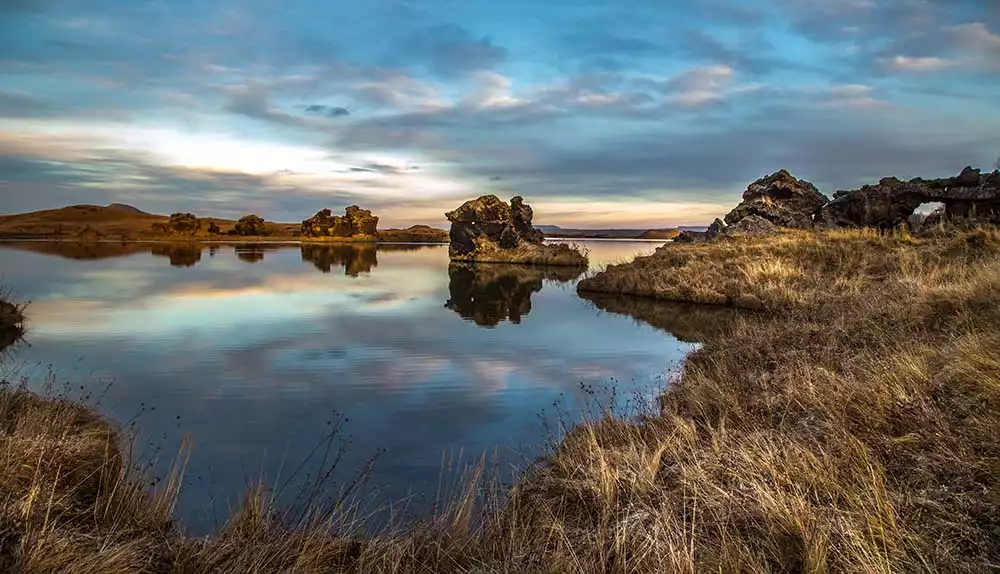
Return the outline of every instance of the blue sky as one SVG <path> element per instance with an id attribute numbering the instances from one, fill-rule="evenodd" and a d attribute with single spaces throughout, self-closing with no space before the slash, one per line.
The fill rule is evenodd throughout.
<path id="1" fill-rule="evenodd" d="M 297 221 L 323 208 L 360 204 L 382 215 L 382 225 L 444 224 L 443 212 L 478 194 L 523 195 L 535 208 L 537 223 L 571 226 L 659 226 L 706 223 L 733 207 L 748 182 L 784 167 L 829 194 L 889 176 L 951 176 L 967 165 L 990 168 L 1000 149 L 1000 3 L 992 0 L 624 0 L 602 2 L 506 0 L 220 1 L 0 0 L 0 212 L 12 212 L 71 204 L 125 202 L 153 212 L 192 211 L 204 215 L 237 216 L 254 211 L 272 220 Z"/>

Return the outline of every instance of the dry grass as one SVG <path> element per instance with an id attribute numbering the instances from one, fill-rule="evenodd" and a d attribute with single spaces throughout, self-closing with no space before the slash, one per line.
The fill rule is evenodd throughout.
<path id="1" fill-rule="evenodd" d="M 452 253 L 451 257 L 452 261 L 463 262 L 490 263 L 511 263 L 531 265 L 554 266 L 569 266 L 586 267 L 588 263 L 588 257 L 585 249 L 577 246 L 573 246 L 565 243 L 555 244 L 550 243 L 539 245 L 523 243 L 512 249 L 501 249 L 485 238 L 479 238 L 477 247 L 474 252 L 463 255 Z"/>
<path id="2" fill-rule="evenodd" d="M 599 281 L 663 298 L 694 299 L 783 310 L 765 317 L 731 317 L 725 328 L 700 331 L 707 343 L 686 361 L 682 382 L 662 397 L 660 411 L 635 421 L 609 416 L 576 427 L 508 493 L 489 486 L 481 466 L 445 499 L 451 502 L 431 520 L 406 528 L 391 528 L 377 537 L 359 534 L 363 515 L 342 499 L 293 517 L 274 508 L 266 491 L 254 491 L 216 537 L 186 540 L 166 524 L 173 488 L 161 488 L 149 499 L 122 468 L 110 426 L 79 407 L 14 391 L 0 394 L 1 571 L 42 572 L 562 572 L 648 573 L 679 572 L 991 572 L 1000 567 L 1000 309 L 1000 231 L 980 231 L 928 240 L 863 233 L 797 234 L 700 246 L 670 246 L 630 266 L 615 266 Z"/>
<path id="3" fill-rule="evenodd" d="M 666 300 L 779 311 L 802 308 L 820 300 L 830 303 L 850 301 L 890 277 L 925 282 L 936 279 L 925 274 L 921 265 L 933 267 L 937 273 L 952 269 L 948 264 L 934 266 L 934 260 L 949 255 L 939 251 L 947 241 L 922 242 L 906 234 L 881 235 L 873 231 L 847 231 L 813 232 L 787 230 L 775 237 L 762 240 L 746 237 L 734 237 L 711 243 L 667 244 L 649 256 L 636 258 L 632 263 L 610 266 L 602 272 L 581 282 L 580 291 L 637 295 Z"/>

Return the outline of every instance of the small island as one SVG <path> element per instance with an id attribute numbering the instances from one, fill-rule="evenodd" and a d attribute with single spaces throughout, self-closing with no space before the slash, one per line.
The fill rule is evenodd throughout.
<path id="1" fill-rule="evenodd" d="M 520 196 L 513 197 L 509 204 L 492 195 L 486 195 L 473 200 L 467 201 L 458 208 L 445 214 L 451 224 L 449 254 L 452 261 L 492 263 L 515 263 L 541 265 L 587 266 L 587 256 L 567 244 L 546 244 L 544 234 L 532 226 L 533 211 Z"/>

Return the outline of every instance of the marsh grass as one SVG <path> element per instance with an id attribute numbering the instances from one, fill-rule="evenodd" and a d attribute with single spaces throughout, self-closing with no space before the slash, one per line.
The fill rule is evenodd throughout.
<path id="1" fill-rule="evenodd" d="M 169 521 L 178 482 L 169 480 L 149 492 L 122 462 L 114 427 L 83 407 L 9 388 L 0 395 L 0 504 L 0 570 L 27 572 L 601 572 L 616 573 L 711 572 L 991 572 L 1000 566 L 1000 304 L 1000 231 L 981 230 L 927 239 L 862 232 L 787 233 L 771 238 L 665 248 L 630 265 L 613 266 L 589 280 L 609 291 L 778 311 L 731 318 L 723 328 L 701 330 L 704 345 L 685 361 L 681 380 L 641 417 L 623 417 L 606 408 L 592 413 L 587 423 L 560 428 L 549 456 L 530 466 L 512 488 L 498 479 L 483 459 L 439 496 L 440 504 L 430 518 L 365 533 L 366 514 L 343 498 L 313 500 L 294 516 L 280 509 L 267 489 L 254 487 L 214 537 L 186 538 Z"/>

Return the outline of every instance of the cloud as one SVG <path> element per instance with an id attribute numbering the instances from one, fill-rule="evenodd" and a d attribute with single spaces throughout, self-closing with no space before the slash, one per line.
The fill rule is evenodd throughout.
<path id="1" fill-rule="evenodd" d="M 672 78 L 666 83 L 666 89 L 671 95 L 671 100 L 684 107 L 695 107 L 720 101 L 723 97 L 727 88 L 731 85 L 734 73 L 733 68 L 725 65 L 714 65 L 691 69 Z"/>
<path id="2" fill-rule="evenodd" d="M 47 101 L 30 95 L 14 92 L 0 91 L 0 117 L 15 118 L 50 117 L 58 111 L 58 107 Z"/>
<path id="3" fill-rule="evenodd" d="M 251 118 L 288 126 L 299 127 L 305 127 L 309 125 L 305 118 L 289 114 L 273 108 L 269 102 L 267 89 L 263 85 L 255 83 L 232 87 L 227 90 L 230 94 L 229 99 L 224 108 L 228 112 L 245 116 Z"/>
<path id="4" fill-rule="evenodd" d="M 898 71 L 909 72 L 934 72 L 958 66 L 959 62 L 948 58 L 934 57 L 913 57 L 898 55 L 887 60 L 886 64 L 891 68 Z"/>
<path id="5" fill-rule="evenodd" d="M 331 118 L 349 116 L 350 112 L 347 108 L 335 106 L 330 106 L 318 104 L 314 104 L 305 107 L 305 111 L 309 113 L 322 115 L 328 117 L 333 117 Z"/>
<path id="6" fill-rule="evenodd" d="M 452 77 L 482 70 L 490 70 L 495 68 L 507 59 L 507 48 L 496 45 L 489 36 L 476 37 L 464 27 L 454 24 L 442 24 L 420 30 L 397 42 L 388 56 L 390 62 L 404 66 L 416 65 L 421 66 L 442 77 Z"/>
<path id="7" fill-rule="evenodd" d="M 949 27 L 948 30 L 955 41 L 967 51 L 1000 58 L 1000 36 L 991 32 L 983 21 Z"/>
<path id="8" fill-rule="evenodd" d="M 690 56 L 703 61 L 714 62 L 726 66 L 757 74 L 766 74 L 779 67 L 792 67 L 791 63 L 773 55 L 774 48 L 766 36 L 758 34 L 747 35 L 741 38 L 735 47 L 723 42 L 707 31 L 700 29 L 685 29 L 677 35 L 679 49 Z"/>
<path id="9" fill-rule="evenodd" d="M 857 84 L 848 84 L 844 85 L 833 86 L 828 89 L 829 98 L 821 103 L 825 106 L 841 106 L 861 108 L 880 107 L 890 105 L 886 102 L 873 96 L 874 90 L 872 86 Z"/>

